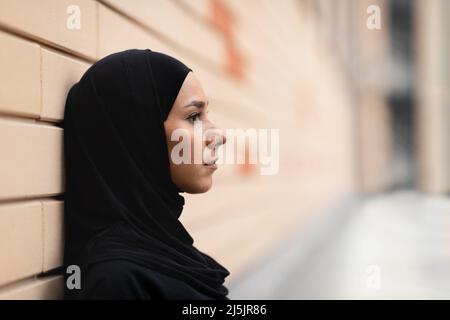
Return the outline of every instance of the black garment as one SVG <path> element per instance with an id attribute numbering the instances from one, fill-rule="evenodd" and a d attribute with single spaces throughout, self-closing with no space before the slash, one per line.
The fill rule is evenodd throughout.
<path id="1" fill-rule="evenodd" d="M 109 300 L 139 299 L 166 300 L 212 300 L 210 297 L 196 290 L 185 282 L 165 275 L 134 263 L 124 260 L 115 260 L 94 264 L 89 267 L 83 277 L 88 280 L 85 286 L 80 290 L 68 291 L 69 293 L 65 298 L 70 299 L 72 295 L 77 299 L 90 300 L 108 299 Z"/>
<path id="2" fill-rule="evenodd" d="M 229 272 L 211 257 L 199 251 L 193 244 L 193 239 L 179 220 L 185 202 L 181 192 L 171 180 L 168 152 L 163 122 L 167 118 L 184 80 L 191 69 L 178 60 L 167 55 L 149 50 L 130 49 L 110 55 L 96 62 L 70 90 L 66 100 L 64 124 L 65 178 L 65 243 L 64 266 L 77 265 L 81 268 L 81 290 L 65 288 L 65 299 L 100 299 L 117 298 L 146 299 L 227 299 L 228 290 L 223 284 Z"/>

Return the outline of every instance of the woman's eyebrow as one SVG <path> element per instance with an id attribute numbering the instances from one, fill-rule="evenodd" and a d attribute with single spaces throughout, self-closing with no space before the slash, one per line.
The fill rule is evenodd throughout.
<path id="1" fill-rule="evenodd" d="M 205 101 L 199 100 L 194 100 L 192 101 L 183 107 L 185 107 L 194 106 L 200 108 L 204 108 L 206 104 L 207 105 L 209 104 L 209 100 L 208 99 L 205 104 Z"/>

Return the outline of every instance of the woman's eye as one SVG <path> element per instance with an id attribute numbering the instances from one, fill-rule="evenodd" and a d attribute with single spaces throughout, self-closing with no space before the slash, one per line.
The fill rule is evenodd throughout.
<path id="1" fill-rule="evenodd" d="M 188 119 L 190 122 L 194 122 L 200 120 L 200 113 L 196 113 L 191 115 L 188 117 Z"/>

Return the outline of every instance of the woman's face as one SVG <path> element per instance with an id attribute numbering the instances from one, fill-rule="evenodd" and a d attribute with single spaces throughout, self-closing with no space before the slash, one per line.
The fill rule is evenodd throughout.
<path id="1" fill-rule="evenodd" d="M 177 187 L 183 191 L 189 193 L 202 193 L 208 191 L 212 185 L 212 176 L 217 167 L 214 163 L 217 159 L 217 148 L 226 142 L 226 138 L 222 133 L 207 117 L 208 109 L 208 103 L 201 85 L 193 72 L 189 72 L 180 90 L 173 106 L 164 124 L 168 147 L 170 163 L 170 170 L 172 180 Z M 176 164 L 171 156 L 173 148 L 180 142 L 178 137 L 175 141 L 171 141 L 172 132 L 178 129 L 182 129 L 189 138 L 190 144 L 190 163 L 184 163 Z M 194 146 L 196 142 L 201 148 L 200 161 L 194 161 Z M 194 135 L 194 125 L 201 125 L 202 130 L 201 135 Z M 206 138 L 201 139 L 206 130 Z M 175 153 L 183 156 L 183 151 Z M 193 141 L 195 137 L 198 141 Z"/>

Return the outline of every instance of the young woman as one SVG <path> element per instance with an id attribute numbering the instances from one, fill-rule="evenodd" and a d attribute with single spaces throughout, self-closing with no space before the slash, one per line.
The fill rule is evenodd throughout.
<path id="1" fill-rule="evenodd" d="M 131 49 L 110 55 L 96 62 L 70 90 L 66 99 L 64 126 L 65 174 L 65 247 L 64 264 L 66 268 L 74 266 L 80 270 L 80 286 L 70 284 L 74 277 L 66 273 L 65 299 L 227 299 L 228 289 L 222 284 L 230 272 L 211 257 L 197 249 L 193 244 L 193 239 L 179 220 L 184 204 L 182 193 L 204 193 L 212 186 L 216 149 L 227 140 L 207 118 L 208 103 L 200 83 L 191 69 L 175 58 L 150 50 Z M 180 163 L 173 161 L 171 153 L 177 142 L 170 139 L 174 130 L 183 129 L 190 137 L 194 146 L 194 124 L 201 120 L 203 130 L 217 131 L 217 136 L 213 136 L 202 142 L 204 156 L 202 163 Z"/>

